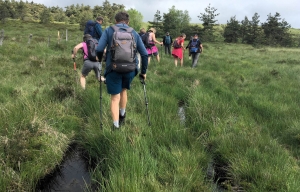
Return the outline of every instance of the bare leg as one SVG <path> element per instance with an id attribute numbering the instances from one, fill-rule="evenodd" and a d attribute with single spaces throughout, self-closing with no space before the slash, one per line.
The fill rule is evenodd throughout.
<path id="1" fill-rule="evenodd" d="M 119 119 L 119 108 L 120 98 L 120 94 L 114 94 L 116 95 L 111 95 L 111 112 L 113 121 L 118 121 Z"/>
<path id="2" fill-rule="evenodd" d="M 177 58 L 174 58 L 174 62 L 176 67 L 177 67 Z"/>
<path id="3" fill-rule="evenodd" d="M 180 64 L 182 68 L 183 65 L 183 59 L 184 58 L 180 59 Z"/>
<path id="4" fill-rule="evenodd" d="M 149 55 L 148 58 L 148 64 L 150 64 L 151 57 Z"/>
<path id="5" fill-rule="evenodd" d="M 156 57 L 157 61 L 160 62 L 160 60 L 159 53 Z"/>
<path id="6" fill-rule="evenodd" d="M 121 93 L 120 94 L 120 108 L 125 109 L 127 104 L 127 89 L 122 89 Z"/>
<path id="7" fill-rule="evenodd" d="M 81 75 L 80 81 L 81 85 L 81 86 L 84 90 L 86 85 L 86 80 L 85 76 Z"/>

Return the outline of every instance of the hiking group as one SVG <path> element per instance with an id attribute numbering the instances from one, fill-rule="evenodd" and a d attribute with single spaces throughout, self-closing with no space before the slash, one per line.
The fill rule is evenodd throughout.
<path id="1" fill-rule="evenodd" d="M 184 49 L 184 42 L 186 35 L 182 34 L 173 41 L 168 31 L 163 38 L 163 42 L 159 42 L 155 36 L 156 30 L 151 27 L 147 32 L 143 27 L 138 34 L 133 28 L 129 27 L 129 14 L 123 10 L 115 15 L 115 24 L 102 31 L 103 17 L 97 17 L 95 22 L 90 20 L 86 23 L 84 32 L 83 41 L 78 44 L 73 48 L 72 55 L 75 64 L 75 60 L 78 50 L 82 48 L 84 61 L 81 73 L 80 84 L 84 90 L 86 86 L 86 76 L 93 70 L 97 79 L 100 83 L 100 108 L 102 96 L 101 85 L 103 81 L 106 85 L 107 93 L 110 94 L 110 109 L 113 122 L 113 128 L 117 129 L 125 123 L 127 100 L 127 92 L 131 87 L 131 83 L 135 76 L 140 72 L 139 77 L 144 86 L 144 94 L 145 92 L 145 82 L 147 69 L 152 57 L 156 57 L 156 61 L 160 62 L 159 52 L 156 44 L 164 45 L 166 55 L 173 55 L 176 67 L 179 58 L 182 67 L 183 65 L 183 51 L 187 48 L 192 56 L 192 67 L 196 67 L 200 54 L 203 49 L 202 44 L 197 35 L 189 42 L 188 46 Z M 106 64 L 103 77 L 102 74 L 102 59 L 104 59 Z M 148 115 L 149 126 L 150 125 L 149 114 Z M 146 106 L 147 100 L 145 95 Z M 172 52 L 170 47 L 173 47 Z"/>

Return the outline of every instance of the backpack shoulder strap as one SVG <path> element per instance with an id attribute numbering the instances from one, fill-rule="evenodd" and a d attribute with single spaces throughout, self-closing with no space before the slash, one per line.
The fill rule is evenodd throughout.
<path id="1" fill-rule="evenodd" d="M 83 48 L 82 46 L 82 51 L 84 55 L 88 57 L 88 52 L 87 54 L 88 50 L 87 41 L 83 41 L 85 42 L 82 42 Z M 83 57 L 84 59 L 84 56 Z"/>
<path id="2" fill-rule="evenodd" d="M 115 25 L 112 25 L 110 26 L 115 32 L 119 30 L 119 27 Z"/>
<path id="3" fill-rule="evenodd" d="M 133 32 L 133 28 L 131 27 L 127 27 L 129 28 L 123 28 L 126 29 L 127 32 Z"/>
<path id="4" fill-rule="evenodd" d="M 132 32 L 133 30 L 133 28 L 131 27 L 119 27 L 116 25 L 112 25 L 111 28 L 113 28 L 114 31 L 119 31 L 119 29 L 123 29 L 127 31 L 128 32 Z"/>

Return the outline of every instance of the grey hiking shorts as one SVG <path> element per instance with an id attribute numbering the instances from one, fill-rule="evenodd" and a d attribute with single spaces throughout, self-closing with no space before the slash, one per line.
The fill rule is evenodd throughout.
<path id="1" fill-rule="evenodd" d="M 99 61 L 98 63 L 96 60 L 96 62 L 88 60 L 84 60 L 84 62 L 82 70 L 82 74 L 85 78 L 88 75 L 91 70 L 94 70 L 96 78 L 98 79 L 100 76 L 100 70 L 102 70 L 102 67 Z"/>

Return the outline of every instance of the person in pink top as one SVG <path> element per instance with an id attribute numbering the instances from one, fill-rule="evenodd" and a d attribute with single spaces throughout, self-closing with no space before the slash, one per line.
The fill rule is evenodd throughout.
<path id="1" fill-rule="evenodd" d="M 86 85 L 86 77 L 92 69 L 93 70 L 94 70 L 96 78 L 100 81 L 100 71 L 102 70 L 102 66 L 100 62 L 98 61 L 93 61 L 89 60 L 87 56 L 88 54 L 87 46 L 85 41 L 89 38 L 91 38 L 91 35 L 87 34 L 83 36 L 83 42 L 80 43 L 75 46 L 72 53 L 72 58 L 74 59 L 76 56 L 78 50 L 81 49 L 83 50 L 83 58 L 84 62 L 83 67 L 81 73 L 80 83 L 82 88 L 85 89 Z M 101 77 L 101 81 L 105 81 L 105 77 Z"/>
<path id="2" fill-rule="evenodd" d="M 157 62 L 160 62 L 160 59 L 158 49 L 156 45 L 155 47 L 155 44 L 159 44 L 161 45 L 164 43 L 162 42 L 157 41 L 156 37 L 155 36 L 156 31 L 155 28 L 151 28 L 148 30 L 149 36 L 149 44 L 153 45 L 150 47 L 152 48 L 146 48 L 146 49 L 148 53 L 148 65 L 150 62 L 150 60 L 152 56 L 155 56 L 157 60 Z"/>
<path id="3" fill-rule="evenodd" d="M 186 36 L 183 32 L 181 35 L 174 40 L 173 45 L 172 56 L 173 54 L 175 66 L 177 67 L 178 59 L 180 60 L 180 64 L 182 68 L 183 64 L 183 55 L 184 45 L 184 41 L 186 37 Z M 177 44 L 181 45 L 179 47 L 175 47 L 174 45 L 177 40 Z"/>

